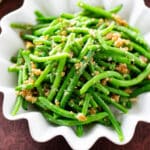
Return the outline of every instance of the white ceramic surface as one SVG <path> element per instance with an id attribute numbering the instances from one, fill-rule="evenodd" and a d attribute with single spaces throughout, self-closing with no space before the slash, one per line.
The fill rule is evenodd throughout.
<path id="1" fill-rule="evenodd" d="M 11 56 L 15 54 L 15 53 L 19 48 L 24 46 L 22 41 L 19 36 L 18 32 L 10 28 L 9 26 L 11 22 L 35 23 L 34 10 L 39 10 L 46 14 L 58 15 L 62 12 L 75 12 L 79 10 L 76 6 L 76 0 L 25 0 L 23 6 L 19 9 L 11 13 L 4 17 L 1 21 L 2 32 L 0 36 L 0 91 L 4 92 L 3 112 L 6 118 L 13 120 L 24 118 L 28 120 L 30 132 L 33 139 L 39 142 L 44 142 L 53 138 L 58 135 L 62 135 L 73 149 L 81 150 L 88 149 L 95 143 L 97 139 L 101 137 L 105 137 L 117 144 L 124 144 L 128 142 L 132 137 L 134 133 L 136 125 L 139 120 L 150 122 L 150 116 L 149 118 L 150 110 L 150 93 L 142 94 L 144 95 L 139 96 L 138 101 L 129 112 L 129 113 L 125 115 L 121 114 L 122 126 L 125 138 L 123 142 L 120 142 L 117 136 L 116 132 L 109 128 L 99 125 L 98 124 L 86 129 L 84 137 L 79 138 L 76 136 L 72 128 L 61 126 L 55 126 L 48 123 L 42 116 L 39 112 L 31 111 L 25 112 L 22 108 L 16 116 L 11 116 L 10 112 L 15 101 L 15 93 L 14 89 L 16 81 L 16 77 L 12 73 L 8 73 L 7 69 L 11 64 L 9 60 Z M 144 4 L 143 0 L 87 0 L 87 2 L 96 5 L 103 5 L 107 10 L 121 3 L 124 5 L 123 9 L 120 13 L 121 16 L 127 20 L 130 24 L 135 26 L 139 28 L 142 32 L 146 40 L 150 43 L 150 10 Z"/>

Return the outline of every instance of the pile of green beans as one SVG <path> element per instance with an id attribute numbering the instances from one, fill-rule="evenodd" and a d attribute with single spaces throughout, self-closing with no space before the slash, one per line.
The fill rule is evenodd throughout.
<path id="1" fill-rule="evenodd" d="M 13 106 L 12 115 L 16 115 L 21 105 L 26 111 L 31 105 L 38 109 L 50 123 L 60 125 L 75 127 L 77 136 L 82 136 L 84 128 L 82 128 L 88 124 L 95 123 L 110 126 L 115 129 L 121 141 L 124 139 L 120 123 L 112 110 L 112 106 L 123 113 L 127 113 L 129 108 L 132 106 L 132 100 L 140 94 L 150 90 L 149 82 L 150 68 L 150 50 L 149 46 L 145 41 L 140 32 L 136 28 L 132 27 L 124 20 L 118 17 L 117 14 L 121 9 L 122 5 L 117 6 L 113 9 L 107 11 L 100 7 L 94 7 L 79 0 L 78 5 L 84 10 L 75 14 L 64 13 L 59 16 L 46 16 L 37 10 L 35 13 L 37 24 L 36 25 L 17 23 L 12 23 L 11 27 L 21 31 L 21 37 L 25 43 L 25 48 L 20 48 L 16 55 L 11 58 L 11 61 L 15 64 L 7 69 L 10 72 L 16 72 L 18 76 L 18 82 L 16 88 L 17 97 L 15 105 Z"/>

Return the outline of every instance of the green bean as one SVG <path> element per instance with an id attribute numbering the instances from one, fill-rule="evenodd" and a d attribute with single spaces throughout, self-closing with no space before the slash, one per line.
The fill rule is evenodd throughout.
<path id="1" fill-rule="evenodd" d="M 148 64 L 145 70 L 135 78 L 130 80 L 120 80 L 113 78 L 111 78 L 110 82 L 115 85 L 121 87 L 127 87 L 135 85 L 139 83 L 145 79 L 150 73 L 150 64 Z"/>
<path id="2" fill-rule="evenodd" d="M 100 58 L 100 60 L 96 60 L 96 61 L 100 66 L 109 68 L 111 70 L 115 70 L 116 64 L 112 63 L 108 63 L 104 61 L 103 62 Z"/>
<path id="3" fill-rule="evenodd" d="M 17 54 L 17 60 L 16 64 L 18 65 L 22 65 L 23 61 L 22 53 L 23 49 L 22 48 L 20 49 L 19 50 Z"/>
<path id="4" fill-rule="evenodd" d="M 56 72 L 57 76 L 55 78 L 54 82 L 52 86 L 51 91 L 48 96 L 49 101 L 53 101 L 52 100 L 55 95 L 57 91 L 59 86 L 60 86 L 60 83 L 62 79 L 62 75 L 61 75 L 63 70 L 66 63 L 66 58 L 62 59 L 59 61 L 58 67 Z M 74 39 L 75 35 L 75 34 L 72 33 L 68 38 L 67 42 L 64 48 L 63 52 L 69 52 L 70 50 L 70 44 L 73 39 Z"/>
<path id="5" fill-rule="evenodd" d="M 37 21 L 41 23 L 50 23 L 54 20 L 58 18 L 55 16 L 51 16 L 49 17 L 40 17 L 36 18 Z"/>
<path id="6" fill-rule="evenodd" d="M 34 31 L 33 34 L 34 36 L 38 36 L 38 37 L 42 35 L 48 28 L 50 26 L 42 28 L 41 28 Z"/>
<path id="7" fill-rule="evenodd" d="M 21 35 L 22 39 L 32 41 L 37 38 L 36 36 L 28 34 L 23 34 Z"/>
<path id="8" fill-rule="evenodd" d="M 121 111 L 125 113 L 129 112 L 128 111 L 127 109 L 118 103 L 116 102 L 111 98 L 103 94 L 98 93 L 100 94 L 98 94 L 105 102 L 106 100 L 106 104 L 107 102 L 111 104 L 115 107 L 119 109 Z"/>
<path id="9" fill-rule="evenodd" d="M 60 53 L 58 55 L 58 53 L 54 55 L 43 57 L 39 57 L 32 54 L 29 55 L 30 59 L 36 62 L 44 62 L 48 61 L 57 60 L 65 58 L 70 57 L 70 54 L 65 52 Z"/>
<path id="10" fill-rule="evenodd" d="M 114 77 L 122 79 L 121 73 L 120 75 L 118 72 L 112 71 L 106 71 L 102 73 L 93 77 L 93 78 L 86 82 L 80 90 L 80 94 L 81 94 L 85 93 L 88 89 L 99 81 L 105 78 L 112 77 Z"/>
<path id="11" fill-rule="evenodd" d="M 56 101 L 60 101 L 60 100 L 62 96 L 64 91 L 67 87 L 71 78 L 72 77 L 73 77 L 75 70 L 73 67 L 71 70 L 67 75 L 62 85 L 57 94 L 55 99 Z"/>
<path id="12" fill-rule="evenodd" d="M 89 44 L 90 46 L 93 42 L 93 39 L 91 38 L 89 38 L 85 46 L 84 47 L 81 51 L 78 57 L 78 59 L 82 59 L 87 53 L 89 49 Z"/>
<path id="13" fill-rule="evenodd" d="M 52 69 L 52 64 L 54 63 L 50 62 L 45 68 L 44 70 L 35 82 L 34 86 L 35 84 L 35 87 L 39 87 L 40 85 L 47 75 Z"/>
<path id="14" fill-rule="evenodd" d="M 50 102 L 47 98 L 43 97 L 38 97 L 38 100 L 36 101 L 36 105 L 40 107 L 45 110 L 49 110 L 52 111 L 57 114 L 64 117 L 74 119 L 76 120 L 77 118 L 76 119 L 76 114 L 63 109 L 57 106 Z"/>
<path id="15" fill-rule="evenodd" d="M 119 4 L 121 5 L 118 5 L 110 10 L 108 11 L 112 13 L 117 13 L 123 8 L 123 4 Z"/>
<path id="16" fill-rule="evenodd" d="M 84 125 L 94 122 L 96 122 L 103 119 L 104 118 L 108 116 L 109 115 L 105 112 L 100 113 L 93 115 L 87 116 L 87 120 L 83 121 L 73 120 L 57 119 L 57 120 L 52 116 L 48 113 L 44 112 L 42 112 L 43 116 L 51 123 L 54 123 L 59 125 L 70 126 Z"/>
<path id="17" fill-rule="evenodd" d="M 30 84 L 23 84 L 16 86 L 15 90 L 17 91 L 26 90 L 30 90 L 34 88 L 34 84 L 32 83 L 28 83 Z"/>
<path id="18" fill-rule="evenodd" d="M 23 100 L 22 103 L 22 107 L 24 110 L 28 110 L 28 106 L 29 102 L 25 100 Z"/>
<path id="19" fill-rule="evenodd" d="M 8 71 L 11 72 L 20 72 L 18 71 L 22 68 L 20 66 L 14 65 L 9 67 L 8 66 Z"/>
<path id="20" fill-rule="evenodd" d="M 135 50 L 137 51 L 149 59 L 150 59 L 150 53 L 141 46 L 133 42 L 130 42 L 131 45 L 134 49 Z"/>
<path id="21" fill-rule="evenodd" d="M 109 95 L 109 91 L 102 85 L 100 83 L 95 85 L 96 89 L 98 89 L 98 91 L 105 93 L 107 95 Z M 88 80 L 90 80 L 92 77 L 85 71 L 83 74 L 84 77 Z"/>
<path id="22" fill-rule="evenodd" d="M 83 111 L 82 110 L 82 108 L 77 104 L 75 104 L 75 102 L 71 100 L 70 102 L 69 100 L 68 106 L 69 104 L 69 108 L 70 106 L 74 111 L 79 112 Z"/>
<path id="23" fill-rule="evenodd" d="M 44 96 L 44 92 L 41 85 L 40 85 L 37 87 L 36 88 L 39 94 L 39 96 Z"/>
<path id="24" fill-rule="evenodd" d="M 37 16 L 35 17 L 44 17 L 44 15 L 39 11 L 37 10 L 33 13 Z"/>
<path id="25" fill-rule="evenodd" d="M 94 18 L 90 19 L 89 19 L 85 22 L 85 26 L 89 27 L 94 25 L 95 27 L 97 23 L 98 25 L 99 20 Z"/>
<path id="26" fill-rule="evenodd" d="M 99 34 L 103 36 L 104 36 L 110 32 L 114 29 L 115 23 L 113 21 L 108 27 L 99 31 Z"/>
<path id="27" fill-rule="evenodd" d="M 49 25 L 49 23 L 43 23 L 35 25 L 32 27 L 33 33 L 35 29 L 36 30 L 50 26 Z"/>
<path id="28" fill-rule="evenodd" d="M 142 36 L 137 33 L 125 27 L 121 26 L 115 26 L 115 29 L 126 34 L 128 35 L 126 36 L 128 36 L 133 40 L 138 43 L 142 45 L 148 50 L 150 49 L 150 47 L 145 41 L 143 37 L 140 37 Z"/>
<path id="29" fill-rule="evenodd" d="M 31 73 L 31 62 L 29 57 L 30 53 L 29 51 L 22 51 L 22 55 L 25 61 L 25 65 L 27 65 L 28 73 Z"/>
<path id="30" fill-rule="evenodd" d="M 83 136 L 83 126 L 82 125 L 78 125 L 77 127 L 76 125 L 76 135 L 79 137 Z"/>
<path id="31" fill-rule="evenodd" d="M 13 28 L 27 30 L 31 30 L 33 25 L 20 23 L 11 23 L 10 27 L 11 26 Z"/>
<path id="32" fill-rule="evenodd" d="M 100 25 L 98 29 L 101 30 L 105 29 L 107 27 L 107 23 L 104 22 L 104 23 Z"/>
<path id="33" fill-rule="evenodd" d="M 131 97 L 136 97 L 141 94 L 145 92 L 149 92 L 150 90 L 150 84 L 147 84 L 142 87 L 138 88 L 134 90 L 133 91 L 130 96 Z"/>
<path id="34" fill-rule="evenodd" d="M 87 58 L 88 59 L 84 60 L 83 66 L 82 64 L 81 66 L 77 72 L 75 72 L 75 74 L 70 83 L 66 91 L 65 91 L 60 104 L 62 105 L 60 106 L 64 108 L 67 102 L 71 95 L 73 90 L 77 83 L 80 77 L 87 66 L 87 64 L 89 60 L 92 56 L 93 54 L 90 50 L 88 54 L 87 53 Z M 88 47 L 91 43 L 92 42 L 91 39 L 89 39 L 80 53 L 79 58 L 80 59 L 82 59 L 83 56 L 86 56 L 82 54 L 86 54 L 88 49 Z"/>
<path id="35" fill-rule="evenodd" d="M 23 97 L 21 96 L 17 96 L 17 98 L 12 110 L 11 114 L 14 116 L 16 115 L 19 110 L 23 100 Z M 18 85 L 21 85 L 22 83 L 22 70 L 19 70 L 18 77 Z"/>
<path id="36" fill-rule="evenodd" d="M 90 105 L 91 104 L 93 108 L 98 108 L 98 105 L 93 98 L 94 97 L 91 97 L 90 101 Z"/>
<path id="37" fill-rule="evenodd" d="M 84 10 L 88 10 L 88 11 L 97 15 L 100 17 L 111 18 L 112 18 L 112 14 L 109 12 L 101 8 L 96 7 L 92 6 L 89 5 L 81 1 L 80 1 L 77 3 L 79 7 L 83 8 Z"/>
<path id="38" fill-rule="evenodd" d="M 58 36 L 54 36 L 50 37 L 55 41 L 53 42 L 64 42 L 68 39 L 64 36 L 60 36 L 56 35 Z"/>
<path id="39" fill-rule="evenodd" d="M 126 57 L 132 60 L 133 62 L 134 60 L 134 63 L 141 67 L 145 67 L 147 65 L 145 63 L 140 60 L 138 59 L 140 58 L 138 58 L 134 55 L 129 52 L 120 50 L 119 48 L 113 47 L 110 46 L 103 43 L 102 44 L 102 40 L 101 42 L 103 49 L 112 53 L 118 54 Z"/>
<path id="40" fill-rule="evenodd" d="M 134 65 L 132 65 L 128 64 L 127 66 L 129 70 L 133 71 L 133 72 L 138 74 L 141 73 L 141 70 Z"/>
<path id="41" fill-rule="evenodd" d="M 47 46 L 51 46 L 51 41 L 47 40 L 42 37 L 43 38 L 37 38 L 33 40 L 33 44 L 38 45 L 39 45 L 43 44 Z"/>
<path id="42" fill-rule="evenodd" d="M 146 84 L 150 84 L 150 80 L 149 79 L 145 79 L 140 83 L 139 84 L 140 88 L 141 87 L 145 85 Z"/>
<path id="43" fill-rule="evenodd" d="M 89 29 L 85 27 L 80 28 L 82 27 L 70 27 L 66 30 L 69 32 L 72 32 L 80 34 L 78 33 L 82 34 L 80 33 L 85 34 L 90 34 L 90 29 Z M 91 31 L 92 31 L 92 30 L 91 29 Z M 94 31 L 94 30 L 93 29 L 93 31 Z"/>
<path id="44" fill-rule="evenodd" d="M 124 139 L 122 131 L 118 122 L 113 114 L 110 109 L 104 101 L 95 93 L 91 91 L 90 91 L 92 95 L 93 96 L 95 101 L 101 106 L 102 106 L 102 107 L 108 114 L 108 116 L 112 123 L 116 131 L 117 132 L 121 142 L 122 140 L 123 142 L 123 138 Z"/>
<path id="45" fill-rule="evenodd" d="M 131 62 L 132 60 L 128 58 L 121 56 L 118 57 L 118 55 L 114 53 L 111 52 L 113 51 L 108 51 L 110 50 L 103 52 L 102 50 L 101 53 L 97 55 L 95 55 L 95 58 L 97 58 L 95 61 L 98 63 L 99 60 L 102 60 L 111 61 L 109 62 L 113 61 L 121 63 L 130 64 L 131 64 Z"/>
<path id="46" fill-rule="evenodd" d="M 50 26 L 46 28 L 46 30 L 41 34 L 44 35 L 49 35 L 49 36 L 54 34 L 55 31 L 61 29 L 59 28 L 63 25 L 60 24 L 56 24 L 58 25 L 52 26 L 50 24 Z"/>
<path id="47" fill-rule="evenodd" d="M 74 15 L 69 13 L 62 13 L 61 16 L 62 18 L 69 19 L 73 19 L 74 17 Z"/>
<path id="48" fill-rule="evenodd" d="M 90 95 L 88 94 L 86 94 L 84 102 L 82 109 L 82 112 L 85 116 L 87 113 L 87 112 L 89 105 L 90 99 Z"/>
<path id="49" fill-rule="evenodd" d="M 125 92 L 122 90 L 114 88 L 107 86 L 105 87 L 111 92 L 117 94 L 121 96 L 129 97 L 129 94 Z"/>

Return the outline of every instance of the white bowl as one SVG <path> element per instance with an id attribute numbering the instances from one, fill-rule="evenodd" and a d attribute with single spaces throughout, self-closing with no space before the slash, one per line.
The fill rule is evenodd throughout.
<path id="1" fill-rule="evenodd" d="M 143 121 L 150 122 L 150 116 L 149 118 L 150 110 L 150 93 L 146 93 L 138 97 L 138 101 L 129 112 L 129 113 L 125 115 L 121 115 L 123 133 L 125 138 L 123 142 L 120 142 L 117 136 L 115 131 L 110 128 L 103 126 L 98 124 L 86 129 L 84 136 L 80 138 L 76 136 L 72 128 L 68 127 L 60 126 L 55 126 L 47 122 L 42 116 L 39 112 L 33 111 L 25 111 L 21 109 L 16 116 L 11 116 L 10 112 L 15 101 L 16 96 L 15 93 L 14 88 L 16 84 L 16 77 L 12 73 L 8 73 L 7 69 L 11 64 L 9 60 L 11 56 L 15 54 L 15 53 L 20 47 L 24 47 L 23 41 L 20 38 L 18 32 L 10 28 L 10 23 L 14 22 L 31 23 L 35 23 L 35 17 L 33 12 L 36 10 L 39 10 L 46 14 L 58 15 L 62 12 L 75 12 L 79 10 L 76 6 L 76 0 L 54 0 L 56 1 L 48 0 L 25 0 L 23 6 L 19 9 L 11 13 L 4 17 L 1 21 L 2 32 L 0 36 L 0 69 L 1 73 L 0 78 L 0 89 L 4 94 L 3 112 L 5 117 L 11 120 L 15 120 L 24 118 L 28 120 L 30 132 L 33 139 L 39 142 L 44 142 L 53 138 L 58 135 L 62 135 L 73 149 L 82 149 L 80 150 L 88 149 L 95 143 L 97 139 L 101 137 L 105 137 L 117 144 L 121 145 L 127 143 L 132 137 L 134 133 L 136 125 L 138 121 Z M 125 6 L 119 14 L 131 24 L 139 28 L 142 32 L 146 40 L 150 43 L 150 31 L 150 21 L 149 19 L 150 15 L 150 11 L 144 4 L 143 0 L 95 0 L 89 0 L 88 2 L 94 5 L 103 5 L 107 10 L 121 3 Z"/>

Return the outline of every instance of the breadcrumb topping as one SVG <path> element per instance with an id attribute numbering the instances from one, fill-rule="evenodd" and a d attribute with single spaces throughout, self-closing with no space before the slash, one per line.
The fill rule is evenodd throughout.
<path id="1" fill-rule="evenodd" d="M 77 63 L 75 65 L 75 69 L 77 70 L 82 66 L 82 62 Z"/>
<path id="2" fill-rule="evenodd" d="M 32 68 L 32 73 L 37 76 L 41 75 L 42 71 L 39 69 Z"/>
<path id="3" fill-rule="evenodd" d="M 130 73 L 129 72 L 129 71 L 126 64 L 120 64 L 116 66 L 116 70 L 121 73 L 124 74 Z"/>
<path id="4" fill-rule="evenodd" d="M 109 80 L 109 78 L 106 78 L 101 81 L 102 85 L 107 85 L 107 83 Z"/>
<path id="5" fill-rule="evenodd" d="M 115 94 L 114 94 L 111 96 L 112 100 L 113 100 L 118 103 L 120 98 L 120 96 Z"/>
<path id="6" fill-rule="evenodd" d="M 113 14 L 113 17 L 118 24 L 123 26 L 127 26 L 128 24 L 126 20 L 122 19 L 119 15 Z"/>
<path id="7" fill-rule="evenodd" d="M 76 117 L 79 121 L 86 121 L 87 119 L 85 115 L 81 113 L 78 113 Z"/>
<path id="8" fill-rule="evenodd" d="M 33 97 L 33 92 L 30 90 L 23 90 L 19 92 L 18 95 L 20 95 L 24 97 L 26 101 L 28 101 L 32 103 L 35 103 L 37 99 L 34 95 Z"/>
<path id="9" fill-rule="evenodd" d="M 139 58 L 143 63 L 147 63 L 148 61 L 148 59 L 144 56 L 140 56 Z"/>
<path id="10" fill-rule="evenodd" d="M 126 93 L 131 94 L 132 92 L 133 91 L 129 88 L 128 88 L 124 90 Z"/>
<path id="11" fill-rule="evenodd" d="M 94 108 L 92 108 L 89 110 L 91 115 L 96 114 L 96 109 Z"/>
<path id="12" fill-rule="evenodd" d="M 26 49 L 29 49 L 33 47 L 34 46 L 32 42 L 27 41 L 25 44 Z"/>

